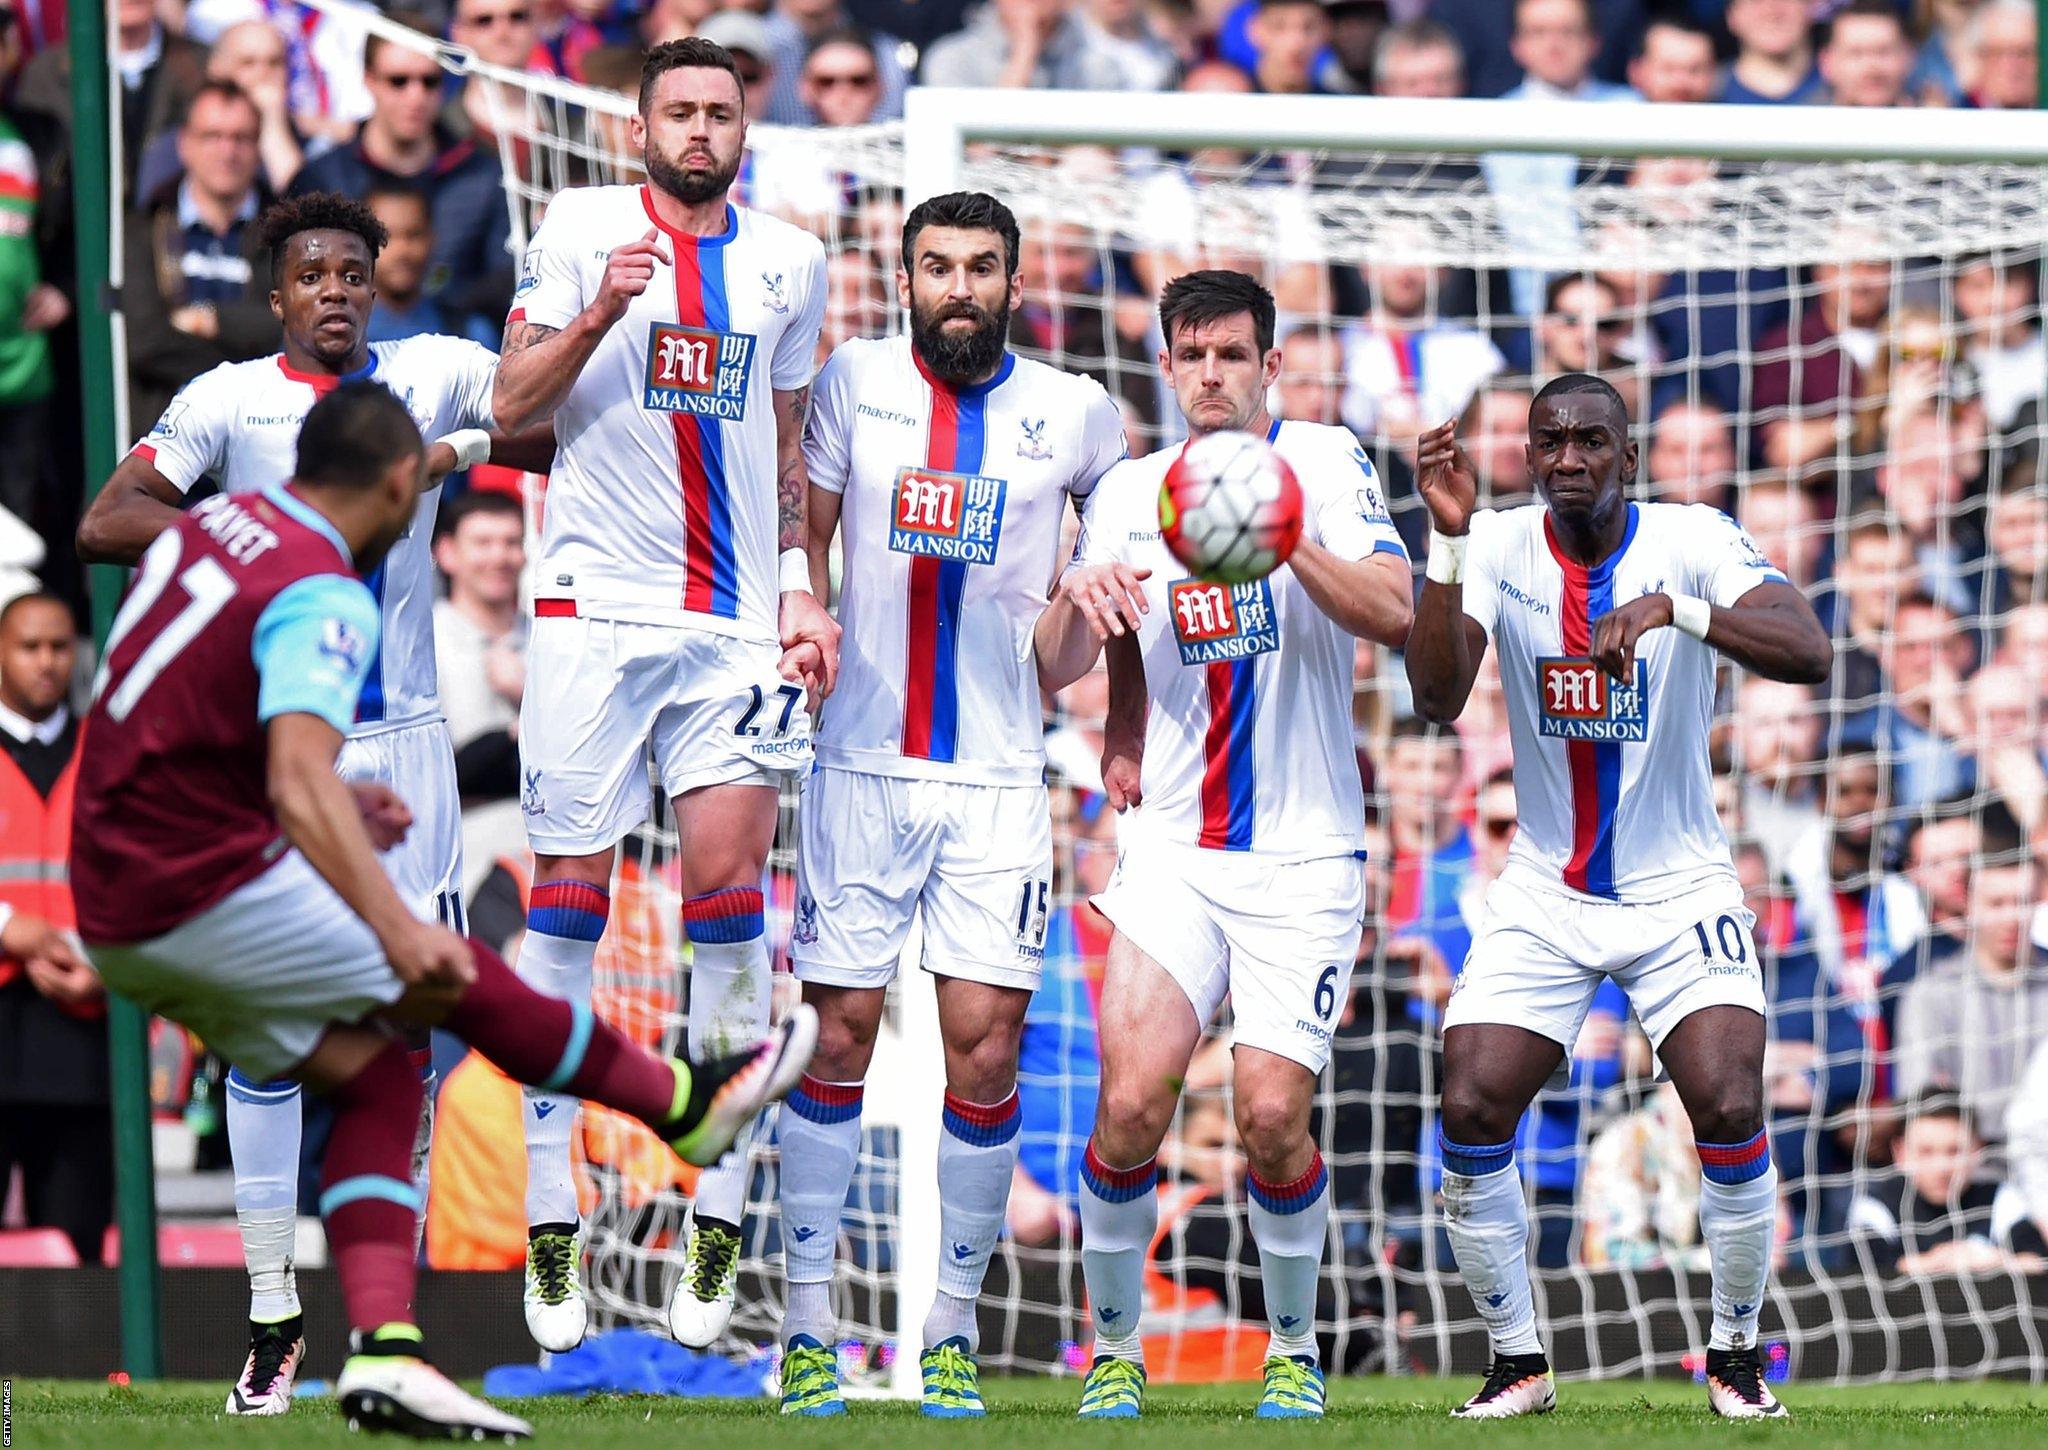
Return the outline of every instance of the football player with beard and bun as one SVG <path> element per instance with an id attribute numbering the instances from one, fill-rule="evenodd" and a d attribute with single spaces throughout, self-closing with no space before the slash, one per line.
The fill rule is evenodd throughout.
<path id="1" fill-rule="evenodd" d="M 655 46 L 646 59 L 630 134 L 643 153 L 646 185 L 573 188 L 556 194 L 527 252 L 505 334 L 494 404 L 501 425 L 527 429 L 551 418 L 558 442 L 537 566 L 521 732 L 522 802 L 536 859 L 520 973 L 548 993 L 587 1003 L 618 842 L 649 816 L 649 747 L 681 833 L 682 921 L 692 944 L 688 1037 L 693 1051 L 758 1037 L 768 1022 L 771 982 L 761 883 L 777 820 L 777 782 L 810 766 L 810 712 L 836 676 L 839 630 L 813 592 L 806 550 L 807 492 L 801 436 L 828 287 L 824 248 L 814 236 L 728 200 L 747 137 L 743 89 L 730 53 L 693 36 Z M 569 1160 L 574 1101 L 538 1091 L 526 1098 L 529 1331 L 544 1349 L 571 1349 L 585 1334 L 577 1198 Z M 746 1183 L 745 1146 L 701 1178 L 669 1322 L 678 1341 L 701 1348 L 722 1334 L 732 1311 Z"/>
<path id="2" fill-rule="evenodd" d="M 793 962 L 806 999 L 820 1012 L 826 1046 L 780 1120 L 782 1217 L 788 1281 L 782 1372 L 784 1414 L 842 1414 L 831 1297 L 838 1226 L 860 1149 L 862 1095 L 889 986 L 916 918 L 921 918 L 923 966 L 935 976 L 946 1074 L 938 1166 L 940 1235 L 938 1293 L 923 1326 L 923 1414 L 980 1417 L 976 1306 L 1018 1161 L 1020 1118 L 1016 1079 L 1022 1019 L 1040 976 L 1053 863 L 1040 700 L 1029 640 L 1056 570 L 1064 516 L 1124 454 L 1121 414 L 1099 383 L 1008 352 L 1009 318 L 1021 299 L 1018 223 L 1003 202 L 980 192 L 924 200 L 905 219 L 897 292 L 912 322 L 909 336 L 841 343 L 820 373 L 804 446 L 813 495 L 808 546 L 821 592 L 834 532 L 844 530 L 840 623 L 847 633 L 841 687 L 819 721 L 816 771 L 804 782 Z"/>
<path id="3" fill-rule="evenodd" d="M 497 358 L 488 348 L 454 337 L 427 335 L 371 344 L 365 336 L 386 229 L 361 202 L 315 192 L 273 205 L 257 223 L 272 263 L 270 302 L 283 324 L 284 349 L 273 357 L 218 366 L 187 384 L 115 471 L 80 524 L 79 550 L 86 559 L 133 564 L 159 535 L 179 520 L 186 497 L 204 478 L 237 495 L 277 487 L 290 475 L 299 427 L 316 401 L 347 381 L 370 378 L 393 390 L 433 446 L 412 523 L 366 581 L 379 607 L 379 640 L 338 766 L 345 780 L 384 782 L 410 805 L 415 823 L 405 840 L 381 858 L 401 896 L 417 915 L 463 930 L 460 804 L 452 749 L 438 700 L 431 613 L 437 584 L 429 550 L 444 474 L 491 456 L 502 462 L 543 465 L 552 440 L 491 440 L 491 397 Z M 235 1177 L 236 1210 L 251 1287 L 249 1356 L 226 1405 L 229 1415 L 275 1415 L 287 1412 L 304 1341 L 293 1264 L 302 1132 L 301 1085 L 289 1078 L 253 1081 L 237 1068 L 228 1076 L 226 1117 Z M 413 1175 L 423 1195 L 433 1096 L 426 1096 Z M 431 1080 L 422 1036 L 414 1059 Z"/>
<path id="4" fill-rule="evenodd" d="M 1736 1419 L 1785 1415 L 1766 1383 L 1757 1333 L 1778 1213 L 1777 1182 L 1764 1127 L 1765 997 L 1749 912 L 1715 805 L 1709 754 L 1720 655 L 1762 677 L 1816 686 L 1829 677 L 1833 650 L 1810 605 L 1735 522 L 1707 504 L 1631 503 L 1639 461 L 1623 399 L 1606 381 L 1584 373 L 1555 377 L 1536 394 L 1527 423 L 1529 465 L 1543 502 L 1500 511 L 1477 509 L 1477 473 L 1448 422 L 1418 439 L 1417 478 L 1432 524 L 1425 584 L 1405 656 L 1418 713 L 1447 725 L 1463 711 L 1489 641 L 1497 652 L 1511 732 L 1519 826 L 1443 1018 L 1444 1082 L 1440 1131 L 1445 1217 L 1458 1268 L 1489 1331 L 1494 1360 L 1482 1389 L 1452 1413 L 1469 1419 L 1548 1412 L 1556 1400 L 1530 1290 L 1524 1184 L 1514 1156 L 1516 1127 L 1537 1092 L 1561 1073 L 1604 979 L 1622 987 L 1691 1118 L 1701 1164 L 1698 1223 L 1711 1258 L 1711 1325 L 1705 1376 L 1713 1412 Z"/>
<path id="5" fill-rule="evenodd" d="M 1114 926 L 1100 1003 L 1101 1091 L 1081 1174 L 1082 1257 L 1095 1340 L 1079 1413 L 1085 1418 L 1137 1418 L 1146 1381 L 1140 1333 L 1147 1254 L 1157 1228 L 1156 1159 L 1196 1045 L 1227 994 L 1233 1005 L 1233 1107 L 1249 1169 L 1249 1217 L 1271 1330 L 1258 1418 L 1321 1417 L 1325 1392 L 1314 1329 L 1316 1290 L 1330 1214 L 1329 1176 L 1310 1130 L 1310 1108 L 1349 982 L 1364 919 L 1364 801 L 1351 724 L 1355 640 L 1398 646 L 1410 622 L 1411 572 L 1368 457 L 1343 427 L 1272 419 L 1265 400 L 1280 370 L 1273 295 L 1250 276 L 1208 269 L 1173 279 L 1160 297 L 1161 365 L 1193 438 L 1234 431 L 1265 439 L 1298 477 L 1304 501 L 1300 544 L 1268 577 L 1236 586 L 1188 578 L 1160 538 L 1161 480 L 1182 452 L 1178 444 L 1113 469 L 1087 503 L 1082 539 L 1034 633 L 1040 684 L 1055 692 L 1083 676 L 1107 646 L 1110 685 L 1102 772 L 1109 800 L 1121 811 L 1117 873 L 1095 903 Z"/>

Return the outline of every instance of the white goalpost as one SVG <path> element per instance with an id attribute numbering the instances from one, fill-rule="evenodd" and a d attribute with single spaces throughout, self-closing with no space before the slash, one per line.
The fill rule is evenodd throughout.
<path id="1" fill-rule="evenodd" d="M 1724 682 L 1716 741 L 1738 861 L 1772 944 L 1775 1039 L 1766 1092 L 1788 1194 L 1765 1335 L 1778 1368 L 1812 1381 L 2048 1374 L 2048 1280 L 2003 1248 L 1960 1271 L 1914 1272 L 1883 1247 L 1900 1122 L 1927 1091 L 1959 1078 L 2000 1234 L 2048 1215 L 2048 1160 L 2028 1178 L 2029 1141 L 1980 1090 L 1984 1041 L 1928 1028 L 1925 995 L 1888 967 L 1948 935 L 1974 949 L 1987 927 L 1964 906 L 1948 916 L 1912 853 L 1933 827 L 1968 821 L 1967 874 L 1999 870 L 2048 824 L 2043 738 L 2048 616 L 2048 509 L 2041 463 L 2048 362 L 2036 369 L 2048 227 L 2048 114 L 913 89 L 902 123 L 837 131 L 753 127 L 742 199 L 807 226 L 826 242 L 833 278 L 825 342 L 898 330 L 897 235 L 908 206 L 949 189 L 989 189 L 1022 224 L 1026 303 L 1012 327 L 1017 350 L 1099 378 L 1125 408 L 1134 451 L 1177 435 L 1153 367 L 1158 285 L 1195 265 L 1254 271 L 1280 299 L 1283 411 L 1351 424 L 1386 475 L 1397 522 L 1418 542 L 1423 524 L 1407 467 L 1415 428 L 1461 412 L 1493 500 L 1527 494 L 1504 424 L 1535 374 L 1598 370 L 1629 397 L 1645 461 L 1639 496 L 1718 502 L 1824 607 L 1842 662 L 1834 688 L 1802 696 Z M 1489 850 L 1471 805 L 1503 756 L 1497 683 L 1483 683 L 1459 732 L 1451 812 L 1393 762 L 1421 758 L 1392 725 L 1409 711 L 1398 662 L 1361 650 L 1354 715 L 1374 813 L 1373 921 L 1315 1119 L 1337 1201 L 1318 1328 L 1335 1367 L 1403 1373 L 1478 1369 L 1484 1332 L 1448 1259 L 1434 1189 L 1437 1016 L 1457 968 L 1462 908 L 1451 885 Z M 1576 1048 L 1572 1086 L 1538 1100 L 1521 1151 L 1536 1226 L 1537 1292 L 1562 1375 L 1685 1373 L 1706 1339 L 1706 1273 L 1665 1100 L 1622 1005 L 1607 1036 Z M 1069 1175 L 1089 1127 L 1097 954 L 1082 905 L 1114 856 L 1114 825 L 1089 787 L 1101 697 L 1083 688 L 1050 708 L 1062 949 L 1027 1030 L 1026 1173 L 1045 1176 L 1043 1214 L 999 1247 L 983 1304 L 983 1360 L 991 1369 L 1066 1374 L 1085 1364 L 1086 1325 Z M 936 1288 L 938 1119 L 943 1079 L 934 997 L 912 947 L 875 1061 L 835 1290 L 852 1385 L 915 1395 L 918 1324 Z M 1204 1051 L 1169 1144 L 1166 1228 L 1150 1264 L 1155 1377 L 1228 1375 L 1237 1367 L 1258 1296 L 1222 1074 L 1206 1075 Z M 509 70 L 368 17 L 363 22 L 489 90 L 517 248 L 561 187 L 642 179 L 625 140 L 626 94 Z M 688 1198 L 626 1130 L 582 1133 L 596 1323 L 660 1327 Z M 667 820 L 630 842 L 597 996 L 650 1042 L 675 1042 L 689 977 Z M 781 1297 L 774 1133 L 757 1133 L 733 1349 L 773 1345 Z M 1868 742 L 1889 783 L 1871 866 L 1853 881 L 1830 866 L 1836 777 Z M 1929 646 L 1923 595 L 1944 611 L 1938 633 L 1970 648 L 1901 687 L 1909 649 Z M 768 898 L 787 944 L 795 825 L 789 800 Z M 1883 925 L 1827 926 L 1828 902 L 1866 889 L 1893 903 Z M 1437 375 L 1409 337 L 1457 335 Z M 1922 729 L 1930 677 L 1958 702 Z M 1540 174 L 1499 161 L 1576 157 Z M 1683 414 L 1696 439 L 1665 450 Z"/>

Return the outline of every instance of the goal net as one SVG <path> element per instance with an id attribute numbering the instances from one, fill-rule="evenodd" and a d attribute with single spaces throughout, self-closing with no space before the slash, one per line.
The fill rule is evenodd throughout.
<path id="1" fill-rule="evenodd" d="M 1999 143 L 2011 161 L 1936 159 L 1908 124 L 1953 137 L 1957 120 L 1894 118 L 1834 141 L 1867 159 L 1777 159 L 1754 117 L 1697 107 L 1684 122 L 1618 108 L 1567 156 L 1530 150 L 1530 128 L 1563 126 L 1566 110 L 1442 103 L 1337 102 L 1316 110 L 1256 96 L 914 97 L 913 125 L 826 132 L 754 127 L 741 195 L 824 238 L 832 281 L 824 344 L 898 329 L 897 236 L 906 200 L 961 184 L 1002 196 L 1022 221 L 1025 301 L 1011 328 L 1016 350 L 1101 379 L 1125 410 L 1133 453 L 1178 437 L 1177 413 L 1155 370 L 1159 286 L 1197 265 L 1255 272 L 1280 300 L 1278 414 L 1352 426 L 1378 461 L 1398 524 L 1419 559 L 1427 527 L 1410 466 L 1418 430 L 1457 416 L 1492 503 L 1530 497 L 1521 441 L 1532 387 L 1559 371 L 1597 371 L 1629 401 L 1640 455 L 1635 497 L 1723 507 L 1818 606 L 1838 648 L 1834 680 L 1816 690 L 1725 676 L 1714 760 L 1773 1016 L 1764 1098 L 1784 1191 L 1764 1334 L 1774 1367 L 1806 1380 L 2048 1373 L 2048 1283 L 2037 1276 L 2048 1209 L 2048 943 L 2032 856 L 2048 823 L 2042 696 L 2048 677 L 2048 499 L 2040 463 L 2044 382 L 2039 276 L 2048 228 L 2044 133 L 2029 120 Z M 1455 731 L 1414 728 L 1398 659 L 1361 646 L 1353 717 L 1371 803 L 1370 921 L 1314 1114 L 1336 1201 L 1318 1322 L 1330 1363 L 1344 1370 L 1476 1371 L 1485 1334 L 1452 1265 L 1438 1195 L 1439 1020 L 1516 818 L 1499 685 L 1490 665 Z M 1571 1055 L 1569 1085 L 1541 1095 L 1519 1134 L 1541 1310 L 1560 1372 L 1595 1377 L 1696 1371 L 1710 1319 L 1693 1137 L 1622 995 L 1608 988 Z M 1024 1173 L 982 1305 L 984 1359 L 998 1369 L 1067 1373 L 1088 1356 L 1075 1205 L 1079 1155 L 1093 1118 L 1104 926 L 1084 904 L 1115 862 L 1115 817 L 1099 796 L 1100 679 L 1048 704 L 1058 903 L 1024 1048 Z M 1169 1142 L 1146 1316 L 1153 1376 L 1205 1380 L 1254 1372 L 1265 1347 L 1260 1293 L 1229 1106 L 1228 1009 L 1195 1061 Z M 842 1227 L 837 1300 L 853 1364 L 878 1375 L 924 1317 L 936 1247 L 937 1045 L 921 973 L 898 988 L 866 1099 L 863 1157 Z M 491 92 L 517 240 L 562 186 L 638 179 L 621 95 L 441 54 Z M 686 1192 L 623 1131 L 590 1160 L 591 1277 L 602 1322 L 658 1324 L 675 1267 Z M 625 869 L 645 896 L 599 964 L 602 1000 L 666 1043 L 678 1035 L 689 975 L 674 886 L 677 843 L 665 823 L 636 837 Z M 773 1125 L 755 1140 L 735 1346 L 772 1344 L 781 1304 Z M 794 819 L 786 808 L 770 883 L 786 943 Z M 996 141 L 970 124 L 977 105 L 1007 117 Z M 1838 113 L 1807 111 L 1798 124 L 1834 137 Z"/>

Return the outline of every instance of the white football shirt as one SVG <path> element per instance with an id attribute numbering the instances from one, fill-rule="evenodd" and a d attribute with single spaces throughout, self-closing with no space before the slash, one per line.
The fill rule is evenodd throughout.
<path id="1" fill-rule="evenodd" d="M 1151 839 L 1286 859 L 1309 859 L 1356 852 L 1363 847 L 1364 803 L 1352 726 L 1354 639 L 1318 608 L 1286 565 L 1252 584 L 1228 585 L 1193 579 L 1160 539 L 1158 497 L 1165 473 L 1182 449 L 1179 444 L 1113 468 L 1088 503 L 1075 559 L 1082 564 L 1121 562 L 1151 570 L 1143 586 L 1150 609 L 1139 631 L 1149 698 L 1141 777 L 1143 804 L 1128 813 L 1119 831 L 1120 843 Z M 1287 420 L 1274 424 L 1269 438 L 1296 474 L 1304 495 L 1303 533 L 1341 559 L 1358 560 L 1383 551 L 1407 560 L 1370 461 L 1347 429 Z"/>
<path id="2" fill-rule="evenodd" d="M 1592 570 L 1567 560 L 1553 540 L 1547 507 L 1539 504 L 1473 516 L 1463 585 L 1463 611 L 1485 628 L 1496 649 L 1509 718 L 1520 822 L 1503 875 L 1519 874 L 1527 884 L 1631 903 L 1669 899 L 1718 878 L 1734 880 L 1732 858 L 1713 802 L 1709 750 L 1716 672 L 1716 651 L 1671 627 L 1649 631 L 1636 644 L 1634 682 L 1618 684 L 1589 660 L 1592 621 L 1648 593 L 1683 593 L 1728 607 L 1762 582 L 1785 579 L 1737 524 L 1710 505 L 1631 504 L 1624 540 L 1609 560 Z"/>
<path id="3" fill-rule="evenodd" d="M 535 585 L 536 611 L 690 626 L 772 641 L 778 633 L 776 428 L 772 391 L 800 389 L 811 380 L 827 294 L 824 248 L 815 237 L 764 213 L 728 205 L 725 232 L 700 239 L 661 225 L 645 186 L 569 188 L 555 195 L 528 249 L 509 320 L 563 328 L 597 297 L 611 250 L 657 229 L 671 259 L 600 342 L 553 419 L 559 449 L 548 489 Z"/>
<path id="4" fill-rule="evenodd" d="M 153 464 L 182 494 L 210 476 L 225 493 L 252 492 L 280 484 L 294 474 L 300 427 L 316 400 L 342 382 L 368 380 L 384 384 L 402 401 L 426 441 L 458 429 L 494 427 L 491 406 L 497 358 L 491 350 L 468 340 L 434 334 L 371 344 L 369 361 L 360 372 L 341 377 L 296 372 L 279 356 L 218 366 L 187 383 L 133 451 Z M 441 492 L 438 484 L 421 495 L 412 523 L 377 570 L 364 577 L 379 603 L 382 629 L 356 712 L 358 735 L 434 717 L 440 711 L 431 618 L 436 589 L 431 543 Z"/>
<path id="5" fill-rule="evenodd" d="M 1043 728 L 1031 637 L 1056 571 L 1066 499 L 1085 498 L 1125 452 L 1121 414 L 1098 382 L 1008 354 L 988 384 L 957 390 L 924 373 L 907 336 L 842 343 L 820 373 L 804 444 L 811 484 L 842 495 L 842 675 L 816 731 L 820 763 L 872 773 L 988 784 L 1035 784 L 1043 777 Z"/>

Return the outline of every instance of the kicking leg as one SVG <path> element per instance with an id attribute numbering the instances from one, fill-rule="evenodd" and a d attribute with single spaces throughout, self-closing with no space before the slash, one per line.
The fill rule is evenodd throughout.
<path id="1" fill-rule="evenodd" d="M 769 1021 L 772 985 L 761 883 L 777 820 L 777 792 L 766 784 L 727 784 L 696 789 L 675 799 L 674 807 L 682 844 L 683 924 L 691 942 L 688 1025 L 691 1055 L 718 1055 L 763 1036 Z M 673 1336 L 686 1346 L 706 1348 L 724 1332 L 732 1313 L 750 1168 L 746 1137 L 700 1176 L 695 1192 L 684 1266 L 670 1297 L 669 1322 Z"/>
<path id="2" fill-rule="evenodd" d="M 571 1142 L 579 1108 L 575 1098 L 530 1085 L 522 1093 L 527 1156 L 526 1208 L 529 1236 L 523 1308 L 530 1333 L 540 1347 L 557 1352 L 574 1348 L 584 1338 L 588 1316 L 580 1281 L 580 1224 L 571 1160 Z M 596 950 L 607 923 L 614 850 L 580 856 L 538 855 L 517 969 L 521 979 L 541 994 L 586 1006 L 590 1003 Z"/>
<path id="3" fill-rule="evenodd" d="M 1699 1222 L 1711 1259 L 1713 1319 L 1707 1365 L 1710 1402 L 1718 1414 L 1736 1418 L 1778 1417 L 1786 1413 L 1764 1383 L 1757 1333 L 1776 1225 L 1778 1177 L 1770 1155 L 1762 1113 L 1762 1064 L 1766 1038 L 1765 1018 L 1746 1007 L 1715 1005 L 1691 1013 L 1670 1030 L 1658 1050 L 1694 1126 L 1702 1170 Z"/>
<path id="4" fill-rule="evenodd" d="M 237 1069 L 230 1069 L 226 1082 L 226 1120 L 234 1177 L 235 1212 L 250 1283 L 249 1350 L 241 1376 L 232 1389 L 225 1408 L 230 1415 L 279 1415 L 290 1409 L 296 1370 L 304 1354 L 303 1322 L 293 1266 L 302 1135 L 301 1085 L 288 1078 L 253 1083 Z"/>
<path id="5" fill-rule="evenodd" d="M 1099 1013 L 1102 1072 L 1095 1126 L 1084 1156 L 1080 1202 L 1083 1266 L 1095 1336 L 1095 1363 L 1084 1386 L 1081 1415 L 1092 1418 L 1132 1417 L 1139 1412 L 1144 1375 L 1140 1335 L 1145 1260 L 1157 1226 L 1156 1157 L 1178 1101 L 1178 1087 L 1200 1037 L 1201 1025 L 1185 991 L 1166 970 L 1119 931 L 1112 935 Z"/>
<path id="6" fill-rule="evenodd" d="M 1327 1170 L 1309 1132 L 1310 1105 L 1316 1079 L 1304 1065 L 1256 1047 L 1238 1046 L 1234 1053 L 1233 1099 L 1236 1124 L 1249 1166 L 1249 1221 L 1259 1258 L 1270 1333 L 1265 1388 L 1257 1413 L 1260 1418 L 1315 1418 L 1323 1413 L 1324 1390 L 1314 1330 L 1316 1292 L 1330 1214 Z"/>
<path id="7" fill-rule="evenodd" d="M 1514 1136 L 1525 1109 L 1564 1056 L 1556 1041 L 1523 1028 L 1495 1023 L 1471 1023 L 1448 1028 L 1444 1034 L 1444 1083 L 1440 1137 L 1446 1226 L 1461 1275 L 1489 1332 L 1494 1358 L 1485 1387 L 1455 1413 L 1463 1417 L 1490 1418 L 1549 1410 L 1555 1400 L 1535 1316 L 1529 1275 L 1527 1206 L 1514 1156 Z"/>
<path id="8" fill-rule="evenodd" d="M 809 1069 L 780 1109 L 781 1199 L 787 1295 L 783 1332 L 782 1413 L 824 1417 L 843 1413 L 835 1351 L 837 1332 L 830 1301 L 839 1229 L 859 1154 L 863 1087 L 884 1005 L 885 989 L 805 983 L 804 999 L 819 1012 L 819 1041 Z"/>
<path id="9" fill-rule="evenodd" d="M 1019 1044 L 1030 993 L 1022 989 L 941 976 L 936 981 L 947 1080 L 938 1157 L 941 1230 L 937 1295 L 923 1326 L 924 1414 L 941 1418 L 979 1417 L 985 1412 L 978 1383 L 978 1303 L 989 1260 L 1001 1231 L 1019 1154 L 1020 1111 L 1016 1085 Z"/>

